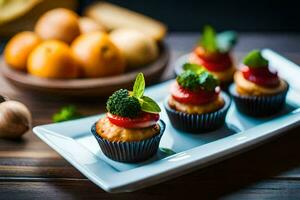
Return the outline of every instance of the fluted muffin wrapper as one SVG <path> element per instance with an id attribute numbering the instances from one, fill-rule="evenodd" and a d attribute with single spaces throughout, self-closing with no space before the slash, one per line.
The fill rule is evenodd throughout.
<path id="1" fill-rule="evenodd" d="M 222 90 L 222 91 L 226 92 L 228 95 L 230 85 L 232 84 L 233 80 L 231 81 L 223 82 L 222 81 L 220 86 Z"/>
<path id="2" fill-rule="evenodd" d="M 109 158 L 116 161 L 129 163 L 140 162 L 148 159 L 155 155 L 159 147 L 159 144 L 162 136 L 165 129 L 165 124 L 162 120 L 158 120 L 158 124 L 160 127 L 160 132 L 152 137 L 145 140 L 129 142 L 115 141 L 110 141 L 100 136 L 96 131 L 96 123 L 94 123 L 91 129 L 91 131 L 95 137 L 103 153 Z"/>
<path id="3" fill-rule="evenodd" d="M 273 94 L 274 95 L 258 96 L 251 96 L 239 95 L 236 90 L 236 86 L 237 85 L 233 84 L 229 87 L 229 92 L 233 98 L 235 104 L 238 111 L 247 115 L 257 117 L 264 117 L 269 116 L 275 114 L 280 111 L 284 107 L 287 93 L 289 88 L 288 84 L 286 89 L 279 93 Z"/>
<path id="4" fill-rule="evenodd" d="M 175 128 L 182 131 L 197 134 L 208 132 L 220 128 L 225 122 L 226 115 L 230 106 L 231 102 L 231 100 L 229 96 L 224 92 L 221 93 L 225 103 L 222 108 L 213 112 L 200 114 L 190 114 L 183 112 L 178 111 L 170 107 L 168 102 L 169 98 L 169 97 L 166 98 L 164 102 L 164 106 L 171 123 L 173 126 Z"/>

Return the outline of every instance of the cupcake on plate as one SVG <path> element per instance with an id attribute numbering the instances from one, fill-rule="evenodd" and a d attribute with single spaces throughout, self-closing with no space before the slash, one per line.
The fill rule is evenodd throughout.
<path id="1" fill-rule="evenodd" d="M 284 107 L 285 103 L 286 95 L 289 87 L 287 82 L 281 79 L 278 75 L 276 71 L 270 68 L 268 60 L 264 58 L 259 50 L 253 50 L 245 56 L 241 69 L 235 73 L 234 78 L 235 84 L 230 85 L 229 91 L 233 97 L 237 108 L 239 111 L 248 115 L 257 116 L 266 116 L 274 114 L 279 111 Z"/>
<path id="2" fill-rule="evenodd" d="M 98 142 L 103 153 L 112 160 L 123 162 L 136 162 L 143 161 L 155 155 L 158 149 L 160 140 L 165 129 L 165 124 L 159 117 L 160 108 L 154 100 L 144 95 L 145 83 L 144 78 L 142 73 L 139 73 L 134 84 L 133 91 L 129 91 L 125 89 L 121 89 L 117 91 L 110 96 L 107 102 L 107 113 L 105 117 L 100 119 L 93 125 L 91 130 Z"/>
<path id="3" fill-rule="evenodd" d="M 183 66 L 184 70 L 180 75 L 177 76 L 176 80 L 171 87 L 171 95 L 165 99 L 164 105 L 171 123 L 176 129 L 187 132 L 199 133 L 214 130 L 218 128 L 224 124 L 227 111 L 228 111 L 231 101 L 228 95 L 221 91 L 219 85 L 219 80 L 201 66 L 194 64 L 187 63 Z"/>
<path id="4" fill-rule="evenodd" d="M 237 39 L 236 33 L 232 31 L 227 31 L 217 34 L 213 28 L 209 26 L 205 26 L 202 35 L 201 39 L 199 43 L 190 55 L 189 60 L 190 63 L 194 63 L 203 66 L 211 73 L 221 81 L 221 85 L 225 87 L 231 83 L 233 79 L 233 75 L 236 70 L 230 53 L 232 49 L 236 43 Z"/>

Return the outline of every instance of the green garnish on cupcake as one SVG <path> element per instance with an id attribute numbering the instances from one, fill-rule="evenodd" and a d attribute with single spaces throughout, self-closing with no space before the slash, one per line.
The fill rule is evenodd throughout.
<path id="1" fill-rule="evenodd" d="M 177 81 L 181 86 L 185 88 L 193 91 L 202 88 L 209 91 L 213 91 L 220 83 L 221 82 L 210 73 L 202 67 L 196 64 L 187 63 L 185 64 L 184 64 L 183 68 L 185 71 L 179 75 L 178 75 L 176 79 Z"/>
<path id="2" fill-rule="evenodd" d="M 189 62 L 203 66 L 207 70 L 214 75 L 221 81 L 223 85 L 227 85 L 228 83 L 232 81 L 233 74 L 235 70 L 232 59 L 230 55 L 231 50 L 235 45 L 237 41 L 237 34 L 233 31 L 227 31 L 217 34 L 213 27 L 209 26 L 205 26 L 203 30 L 201 39 L 200 39 L 198 44 L 191 54 L 189 58 Z"/>
<path id="3" fill-rule="evenodd" d="M 108 101 L 107 102 L 107 110 L 112 114 L 124 117 L 128 117 L 133 118 L 138 116 L 142 111 L 150 113 L 159 113 L 161 110 L 157 103 L 152 99 L 150 97 L 144 96 L 145 84 L 144 77 L 142 73 L 139 73 L 136 78 L 136 80 L 134 84 L 133 91 L 129 91 L 126 89 L 121 89 L 113 93 L 113 95 L 109 97 Z"/>
<path id="4" fill-rule="evenodd" d="M 251 95 L 266 95 L 276 93 L 277 89 L 275 88 L 279 88 L 282 83 L 276 71 L 270 69 L 269 65 L 269 61 L 263 57 L 261 50 L 252 50 L 245 56 L 243 60 L 243 64 L 239 71 L 235 75 L 235 81 L 237 85 L 237 90 L 240 94 Z"/>
<path id="5" fill-rule="evenodd" d="M 145 87 L 145 82 L 143 74 L 139 73 L 136 78 L 132 91 L 128 91 L 127 89 L 121 89 L 113 93 L 109 98 L 106 105 L 107 111 L 106 117 L 99 120 L 92 128 L 92 130 L 104 154 L 114 160 L 126 162 L 135 162 L 144 160 L 154 155 L 158 148 L 159 142 L 165 127 L 164 121 L 160 120 L 159 113 L 161 110 L 157 103 L 151 98 L 144 95 Z"/>
<path id="6" fill-rule="evenodd" d="M 231 86 L 229 91 L 232 95 L 238 110 L 246 114 L 254 116 L 267 116 L 273 114 L 278 111 L 284 106 L 285 102 L 286 95 L 288 90 L 288 86 L 287 82 L 283 80 L 278 76 L 277 72 L 270 68 L 269 61 L 265 58 L 260 50 L 252 50 L 244 57 L 242 65 L 240 69 L 236 72 L 234 76 L 234 82 L 236 83 Z"/>
<path id="7" fill-rule="evenodd" d="M 141 111 L 141 107 L 139 102 L 136 98 L 129 95 L 129 91 L 125 89 L 121 89 L 117 91 L 111 96 L 110 96 L 107 102 L 107 110 L 112 114 L 121 116 L 126 117 L 133 117 L 137 116 L 140 112 Z"/>
<path id="8" fill-rule="evenodd" d="M 178 75 L 174 83 L 171 88 L 171 95 L 166 100 L 164 105 L 172 125 L 177 129 L 190 132 L 201 132 L 216 129 L 224 124 L 225 116 L 230 104 L 230 100 L 228 96 L 224 94 L 220 94 L 219 80 L 214 75 L 210 73 L 203 67 L 196 64 L 187 63 L 183 65 L 184 71 Z"/>
<path id="9" fill-rule="evenodd" d="M 203 30 L 201 40 L 200 38 L 199 46 L 202 46 L 207 53 L 213 53 L 220 52 L 224 53 L 228 52 L 233 48 L 237 41 L 237 36 L 236 32 L 232 31 L 225 31 L 218 34 L 216 32 L 212 26 L 206 25 Z"/>
<path id="10" fill-rule="evenodd" d="M 184 71 L 178 75 L 175 82 L 171 88 L 171 96 L 169 100 L 169 106 L 174 109 L 178 111 L 185 112 L 191 114 L 201 114 L 214 111 L 220 108 L 224 103 L 221 97 L 220 99 L 219 96 L 220 91 L 219 84 L 219 80 L 215 76 L 210 73 L 203 67 L 196 64 L 187 63 L 183 65 Z"/>
<path id="11" fill-rule="evenodd" d="M 253 50 L 246 55 L 243 60 L 243 64 L 247 66 L 252 68 L 267 67 L 269 65 L 269 61 L 262 56 L 261 51 L 257 50 Z"/>

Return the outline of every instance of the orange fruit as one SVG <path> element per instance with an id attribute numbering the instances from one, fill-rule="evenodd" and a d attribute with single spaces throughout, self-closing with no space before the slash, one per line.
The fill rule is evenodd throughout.
<path id="1" fill-rule="evenodd" d="M 79 19 L 78 15 L 74 12 L 70 10 L 63 8 L 58 8 L 49 11 L 42 15 L 37 22 L 35 26 L 35 31 L 41 38 L 46 40 L 49 39 L 54 39 L 63 41 L 67 43 L 71 43 L 80 33 L 79 23 Z"/>
<path id="2" fill-rule="evenodd" d="M 76 38 L 72 44 L 71 47 L 75 57 L 80 66 L 82 71 L 86 77 L 102 77 L 116 75 L 123 73 L 125 69 L 125 63 L 124 59 L 119 50 L 112 42 L 107 34 L 102 32 L 90 32 L 92 33 L 83 34 Z"/>
<path id="3" fill-rule="evenodd" d="M 71 50 L 67 44 L 63 42 L 56 40 L 49 40 L 43 42 L 35 48 L 29 56 L 27 66 L 29 73 L 33 75 L 45 78 L 74 78 L 78 77 L 79 72 L 78 67 Z"/>
<path id="4" fill-rule="evenodd" d="M 33 32 L 25 31 L 27 32 L 21 32 L 17 34 L 11 39 L 10 40 L 6 46 L 4 52 L 4 58 L 7 64 L 11 67 L 18 70 L 26 70 L 27 61 L 28 57 L 31 52 L 41 41 L 39 37 Z"/>

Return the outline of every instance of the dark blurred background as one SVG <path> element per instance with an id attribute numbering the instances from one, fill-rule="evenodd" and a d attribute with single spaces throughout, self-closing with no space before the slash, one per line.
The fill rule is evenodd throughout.
<path id="1" fill-rule="evenodd" d="M 300 31 L 299 1 L 291 0 L 223 0 L 163 0 L 107 0 L 107 1 L 149 16 L 165 23 L 169 27 L 169 32 L 195 32 L 199 33 L 204 25 L 208 24 L 214 26 L 219 31 L 231 29 L 240 32 L 253 33 L 270 32 L 281 35 L 285 33 L 289 34 L 292 33 L 297 36 Z M 25 29 L 21 28 L 24 23 L 28 23 L 27 17 L 23 22 L 21 17 L 18 24 L 14 21 L 10 23 L 10 27 L 0 24 L 0 53 L 6 42 L 13 34 L 7 32 L 11 29 L 15 29 L 19 27 L 20 31 Z M 78 11 L 80 14 L 84 7 L 98 0 L 77 0 L 79 3 Z M 68 2 L 67 0 L 63 0 L 61 4 Z M 34 11 L 28 15 L 35 15 Z M 71 2 L 76 2 L 75 0 Z"/>
<path id="2" fill-rule="evenodd" d="M 148 15 L 166 23 L 169 27 L 169 31 L 200 31 L 202 26 L 205 24 L 210 24 L 214 26 L 219 30 L 230 29 L 234 29 L 238 31 L 249 31 L 253 32 L 262 31 L 270 31 L 299 32 L 300 30 L 299 1 L 285 0 L 280 1 L 276 0 L 225 0 L 223 1 L 213 0 L 133 0 L 110 0 L 108 1 Z"/>

